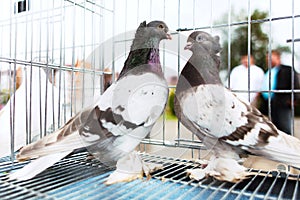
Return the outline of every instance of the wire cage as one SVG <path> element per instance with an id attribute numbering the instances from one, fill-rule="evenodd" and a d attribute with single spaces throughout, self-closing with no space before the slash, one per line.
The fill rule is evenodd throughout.
<path id="1" fill-rule="evenodd" d="M 181 70 L 191 54 L 183 50 L 188 35 L 195 30 L 201 30 L 220 36 L 223 47 L 223 52 L 220 76 L 229 87 L 231 83 L 226 80 L 240 55 L 236 53 L 237 32 L 244 28 L 245 44 L 243 51 L 249 57 L 256 52 L 255 46 L 262 47 L 264 55 L 256 57 L 265 59 L 266 53 L 277 47 L 285 50 L 281 60 L 295 69 L 294 73 L 300 70 L 299 44 L 300 2 L 293 0 L 283 2 L 265 1 L 261 2 L 232 0 L 222 1 L 186 0 L 188 1 L 154 0 L 141 1 L 137 0 L 54 0 L 50 1 L 32 0 L 14 0 L 1 3 L 0 10 L 0 138 L 0 179 L 0 199 L 168 199 L 299 199 L 299 175 L 294 175 L 288 171 L 284 172 L 276 170 L 276 163 L 266 164 L 258 158 L 252 158 L 248 167 L 253 176 L 245 181 L 236 184 L 223 182 L 208 178 L 199 182 L 189 179 L 185 174 L 186 169 L 199 166 L 193 160 L 205 157 L 207 153 L 205 148 L 197 137 L 178 122 L 172 111 L 172 101 L 169 101 L 165 112 L 156 124 L 152 131 L 139 146 L 143 159 L 164 165 L 164 169 L 152 174 L 153 179 L 148 181 L 138 180 L 128 183 L 107 186 L 102 184 L 114 168 L 104 166 L 96 160 L 85 160 L 87 152 L 76 152 L 57 163 L 52 167 L 31 180 L 25 181 L 9 181 L 6 174 L 27 164 L 15 161 L 15 152 L 24 145 L 28 144 L 58 129 L 73 115 L 92 102 L 116 79 L 129 52 L 131 43 L 136 29 L 142 21 L 163 20 L 168 24 L 173 38 L 172 42 L 162 42 L 160 54 L 164 72 L 169 85 L 171 99 Z M 297 106 L 292 102 L 292 135 L 300 137 L 300 121 L 297 117 Z M 247 94 L 248 101 L 251 94 L 263 91 L 250 88 L 250 80 L 246 90 L 233 90 L 233 92 Z M 300 90 L 294 87 L 290 90 L 278 91 L 269 89 L 265 92 L 290 93 L 293 100 Z M 254 34 L 257 27 L 261 27 L 265 37 L 264 42 Z M 266 70 L 271 68 L 270 63 L 266 62 L 260 66 Z M 255 11 L 265 13 L 254 19 L 253 15 Z M 272 109 L 266 114 L 271 115 Z M 293 77 L 292 84 L 296 81 Z"/>

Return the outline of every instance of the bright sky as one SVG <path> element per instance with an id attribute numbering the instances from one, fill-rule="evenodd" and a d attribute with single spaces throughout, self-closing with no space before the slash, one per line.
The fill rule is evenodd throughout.
<path id="1" fill-rule="evenodd" d="M 101 43 L 110 39 L 113 34 L 113 24 L 115 35 L 125 33 L 126 39 L 132 39 L 132 34 L 126 32 L 134 31 L 140 22 L 147 20 L 162 19 L 167 23 L 170 29 L 174 31 L 178 28 L 209 27 L 222 18 L 231 9 L 231 13 L 240 13 L 243 9 L 246 16 L 248 11 L 251 12 L 256 9 L 269 12 L 271 18 L 283 17 L 300 14 L 300 1 L 287 0 L 283 1 L 279 0 L 260 1 L 236 0 L 213 0 L 209 1 L 205 0 L 184 0 L 179 1 L 169 0 L 101 0 L 96 2 L 103 2 L 105 9 L 93 7 L 89 3 L 81 4 L 84 7 L 93 9 L 103 16 L 96 15 L 77 6 L 75 8 L 70 3 L 62 1 L 43 1 L 42 5 L 40 0 L 31 0 L 32 14 L 28 15 L 23 14 L 19 14 L 21 17 L 10 19 L 11 11 L 10 6 L 13 6 L 11 1 L 1 1 L 0 6 L 0 55 L 9 55 L 9 51 L 13 57 L 16 49 L 16 55 L 21 55 L 20 59 L 27 59 L 31 56 L 30 51 L 37 52 L 32 57 L 46 57 L 47 55 L 44 50 L 49 49 L 48 55 L 49 59 L 53 55 L 55 59 L 59 58 L 61 45 L 66 49 L 63 53 L 65 56 L 65 63 L 70 64 L 76 59 L 88 58 L 91 52 Z M 272 39 L 272 47 L 279 45 L 289 45 L 292 47 L 291 43 L 287 44 L 286 40 L 292 38 L 292 31 L 294 31 L 295 38 L 300 38 L 300 17 L 294 19 L 294 28 L 292 19 L 287 19 L 272 21 L 271 32 L 269 23 L 264 23 L 263 27 L 265 31 Z M 173 66 L 176 70 L 178 65 L 173 63 L 178 60 L 175 54 L 179 54 L 177 48 L 181 48 L 179 52 L 181 55 L 184 43 L 180 46 L 172 45 L 166 48 L 171 52 L 170 57 L 165 60 L 167 66 Z M 65 10 L 64 23 L 60 23 L 62 19 L 61 14 L 63 10 L 58 8 L 65 3 L 68 6 Z M 292 66 L 292 61 L 291 54 L 283 57 L 283 62 Z M 295 67 L 300 69 L 300 55 L 297 53 L 295 57 Z M 128 51 L 130 44 L 130 40 L 127 45 L 121 44 L 117 47 L 124 51 Z M 220 34 L 220 28 L 204 30 L 215 34 Z M 295 53 L 300 51 L 300 42 L 295 43 Z M 19 23 L 17 30 L 13 26 L 9 26 L 10 23 Z M 125 59 L 125 55 L 120 56 L 120 64 Z M 45 10 L 54 6 L 59 9 Z M 182 32 L 186 37 L 191 32 Z M 114 8 L 115 22 L 112 21 L 113 17 L 113 10 Z M 172 43 L 177 42 L 176 36 Z M 222 20 L 229 20 L 227 16 Z M 166 41 L 166 45 L 169 45 L 170 41 Z M 80 4 L 83 1 L 75 1 Z M 182 37 L 183 43 L 186 38 Z M 41 10 L 42 8 L 43 12 L 35 12 Z M 189 55 L 183 52 L 184 56 Z M 89 46 L 84 49 L 83 46 Z M 27 55 L 23 54 L 27 51 Z M 95 60 L 94 56 L 91 60 Z M 113 8 L 113 1 L 115 4 Z"/>

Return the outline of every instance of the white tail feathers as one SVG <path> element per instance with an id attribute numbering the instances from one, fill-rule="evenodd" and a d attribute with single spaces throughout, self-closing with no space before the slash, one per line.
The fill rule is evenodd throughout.
<path id="1" fill-rule="evenodd" d="M 32 143 L 22 148 L 19 154 L 17 154 L 17 159 L 21 161 L 26 160 L 32 158 L 36 158 L 58 153 L 70 151 L 78 148 L 85 147 L 85 146 L 78 133 L 79 132 L 74 132 L 60 140 L 58 140 L 58 134 L 59 134 L 61 130 L 58 131 L 52 134 L 46 136 L 40 140 L 34 143 Z"/>
<path id="2" fill-rule="evenodd" d="M 72 152 L 73 151 L 67 151 L 59 153 L 58 153 L 41 157 L 36 160 L 35 160 L 28 164 L 24 167 L 9 175 L 9 178 L 12 179 L 23 180 L 27 180 L 32 178 L 57 162 Z"/>
<path id="3" fill-rule="evenodd" d="M 297 138 L 280 131 L 278 131 L 279 135 L 276 137 L 271 136 L 267 145 L 261 148 L 263 149 L 254 150 L 254 152 L 258 155 L 262 155 L 270 159 L 297 167 L 300 167 L 300 140 Z"/>

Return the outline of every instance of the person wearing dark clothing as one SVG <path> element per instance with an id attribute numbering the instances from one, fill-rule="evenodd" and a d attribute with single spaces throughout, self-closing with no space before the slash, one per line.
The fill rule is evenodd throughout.
<path id="1" fill-rule="evenodd" d="M 291 110 L 292 102 L 292 91 L 287 93 L 283 92 L 282 93 L 278 92 L 270 92 L 272 93 L 265 92 L 261 93 L 263 102 L 262 101 L 261 109 L 262 113 L 266 115 L 268 114 L 268 105 L 269 97 L 271 100 L 271 119 L 278 129 L 287 133 L 287 134 L 291 134 L 292 114 L 292 108 Z M 300 88 L 297 74 L 294 70 L 294 85 L 292 88 L 292 67 L 285 65 L 281 64 L 280 52 L 274 49 L 271 54 L 271 66 L 272 68 L 268 70 L 265 74 L 264 82 L 263 83 L 262 90 L 287 90 L 298 89 Z M 299 93 L 294 93 L 294 100 L 299 100 Z M 271 80 L 270 82 L 269 78 L 270 73 L 271 75 Z M 271 81 L 271 87 L 268 86 Z M 267 62 L 269 56 L 267 54 Z"/>

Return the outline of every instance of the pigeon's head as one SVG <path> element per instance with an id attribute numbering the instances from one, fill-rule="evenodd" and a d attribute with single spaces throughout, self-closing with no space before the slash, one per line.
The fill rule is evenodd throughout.
<path id="1" fill-rule="evenodd" d="M 160 39 L 160 40 L 165 39 L 172 39 L 171 35 L 167 32 L 169 32 L 169 29 L 165 22 L 161 21 L 150 21 L 146 26 L 146 32 L 148 32 L 150 37 L 156 37 Z"/>
<path id="2" fill-rule="evenodd" d="M 151 21 L 151 22 L 147 24 L 145 20 L 144 22 L 141 23 L 136 32 L 134 42 L 133 40 L 132 50 L 136 49 L 151 48 L 158 48 L 160 41 L 164 39 L 171 39 L 171 35 L 168 33 L 169 29 L 165 22 L 161 21 Z"/>
<path id="3" fill-rule="evenodd" d="M 196 31 L 192 33 L 191 33 L 188 38 L 187 43 L 184 49 L 186 50 L 187 49 L 191 50 L 193 52 L 197 52 L 205 50 L 211 54 L 216 54 L 220 52 L 221 51 L 221 47 L 219 41 L 219 36 L 214 36 L 214 37 L 207 33 L 202 31 Z"/>

